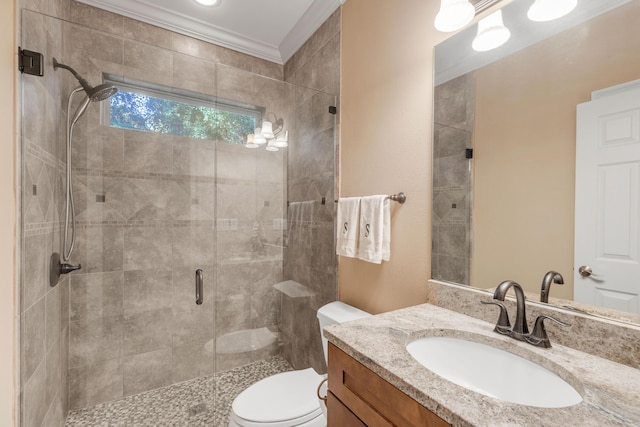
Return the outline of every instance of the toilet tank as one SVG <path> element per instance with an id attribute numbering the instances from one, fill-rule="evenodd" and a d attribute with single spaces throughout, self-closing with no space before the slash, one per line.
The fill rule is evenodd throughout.
<path id="1" fill-rule="evenodd" d="M 317 317 L 319 321 L 320 330 L 322 337 L 322 341 L 325 360 L 328 364 L 328 341 L 322 332 L 324 328 L 330 325 L 338 324 L 371 316 L 371 314 L 339 301 L 335 301 L 318 308 Z"/>

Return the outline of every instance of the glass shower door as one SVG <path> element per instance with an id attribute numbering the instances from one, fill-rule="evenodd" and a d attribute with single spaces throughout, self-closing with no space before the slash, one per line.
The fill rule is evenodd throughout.
<path id="1" fill-rule="evenodd" d="M 278 327 L 280 308 L 280 297 L 274 285 L 282 281 L 283 247 L 283 233 L 286 227 L 285 216 L 286 196 L 286 166 L 287 150 L 267 151 L 265 144 L 253 149 L 220 138 L 217 143 L 216 184 L 216 253 L 215 350 L 215 367 L 219 392 L 217 396 L 221 407 L 226 408 L 216 420 L 217 425 L 226 425 L 230 404 L 239 392 L 272 371 L 266 360 L 281 353 L 281 345 Z M 254 127 L 261 127 L 262 118 L 269 119 L 277 129 L 276 119 L 282 119 L 281 135 L 293 129 L 291 87 L 285 83 L 229 66 L 219 65 L 217 75 L 218 95 L 220 99 L 229 99 L 252 106 L 260 112 Z"/>
<path id="2" fill-rule="evenodd" d="M 187 425 L 212 419 L 215 400 L 212 378 L 214 371 L 213 333 L 215 284 L 215 176 L 216 150 L 214 141 L 183 133 L 174 119 L 184 112 L 184 99 L 191 89 L 215 74 L 215 63 L 163 48 L 65 21 L 63 25 L 65 40 L 64 60 L 95 85 L 107 78 L 121 90 L 109 103 L 92 103 L 79 121 L 72 145 L 73 163 L 72 167 L 78 237 L 73 262 L 82 263 L 82 269 L 70 275 L 69 360 L 69 406 L 71 410 L 115 400 L 110 414 L 116 421 L 135 424 L 142 416 L 148 422 L 164 423 L 168 418 Z M 144 121 L 134 121 L 136 126 L 124 125 L 120 113 L 123 105 L 130 116 L 149 114 Z M 139 413 L 127 411 L 140 394 L 153 403 Z M 196 304 L 196 273 L 202 269 L 203 283 L 202 304 Z M 200 84 L 199 97 L 215 100 L 215 86 Z M 176 91 L 185 96 L 177 100 Z"/>
<path id="3" fill-rule="evenodd" d="M 20 47 L 40 53 L 44 56 L 44 76 L 21 74 L 19 83 L 21 112 L 20 123 L 20 231 L 19 321 L 20 327 L 19 367 L 20 425 L 60 425 L 68 408 L 67 384 L 68 380 L 67 370 L 69 327 L 69 278 L 63 277 L 50 286 L 50 262 L 52 254 L 60 251 L 60 225 L 64 204 L 63 186 L 64 178 L 64 101 L 60 93 L 70 90 L 69 83 L 52 71 L 51 57 L 61 55 L 63 48 L 62 21 L 37 11 L 22 9 L 20 13 L 21 24 Z"/>

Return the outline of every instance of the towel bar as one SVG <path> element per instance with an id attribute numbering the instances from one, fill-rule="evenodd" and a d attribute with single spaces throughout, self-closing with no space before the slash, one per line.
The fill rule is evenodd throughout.
<path id="1" fill-rule="evenodd" d="M 395 201 L 401 204 L 405 203 L 407 198 L 405 194 L 402 192 L 396 194 L 388 195 L 387 198 L 393 201 Z M 326 204 L 326 197 L 322 197 L 321 202 L 322 206 Z M 289 201 L 287 201 L 287 202 L 287 207 L 291 206 Z M 337 199 L 333 201 L 336 203 L 339 201 Z"/>
<path id="2" fill-rule="evenodd" d="M 401 192 L 397 194 L 388 195 L 387 198 L 393 201 L 395 201 L 401 204 L 405 203 L 407 198 L 406 199 L 406 195 L 402 192 Z M 339 200 L 335 200 L 336 204 L 338 201 Z M 324 197 L 323 199 L 323 205 L 324 203 Z"/>

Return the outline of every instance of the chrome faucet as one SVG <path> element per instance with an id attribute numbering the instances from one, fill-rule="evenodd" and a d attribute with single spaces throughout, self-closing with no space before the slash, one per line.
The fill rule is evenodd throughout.
<path id="1" fill-rule="evenodd" d="M 494 293 L 493 298 L 500 301 L 504 301 L 507 292 L 512 286 L 516 295 L 516 303 L 517 307 L 516 318 L 513 328 L 509 331 L 509 335 L 518 340 L 524 341 L 525 339 L 524 335 L 529 333 L 526 316 L 525 296 L 521 286 L 513 280 L 507 280 L 499 284 Z"/>
<path id="2" fill-rule="evenodd" d="M 560 284 L 560 285 L 564 284 L 564 280 L 562 275 L 554 271 L 550 271 L 545 274 L 542 281 L 540 299 L 541 302 L 548 303 L 549 294 L 552 283 Z"/>

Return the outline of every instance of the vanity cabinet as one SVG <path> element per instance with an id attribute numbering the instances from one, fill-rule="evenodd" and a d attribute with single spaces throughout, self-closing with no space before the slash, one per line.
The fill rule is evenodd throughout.
<path id="1" fill-rule="evenodd" d="M 448 423 L 424 407 L 334 345 L 329 342 L 328 357 L 328 396 L 327 400 L 328 414 L 328 427 L 391 426 L 407 427 L 412 426 L 427 426 L 432 427 L 451 426 Z"/>

